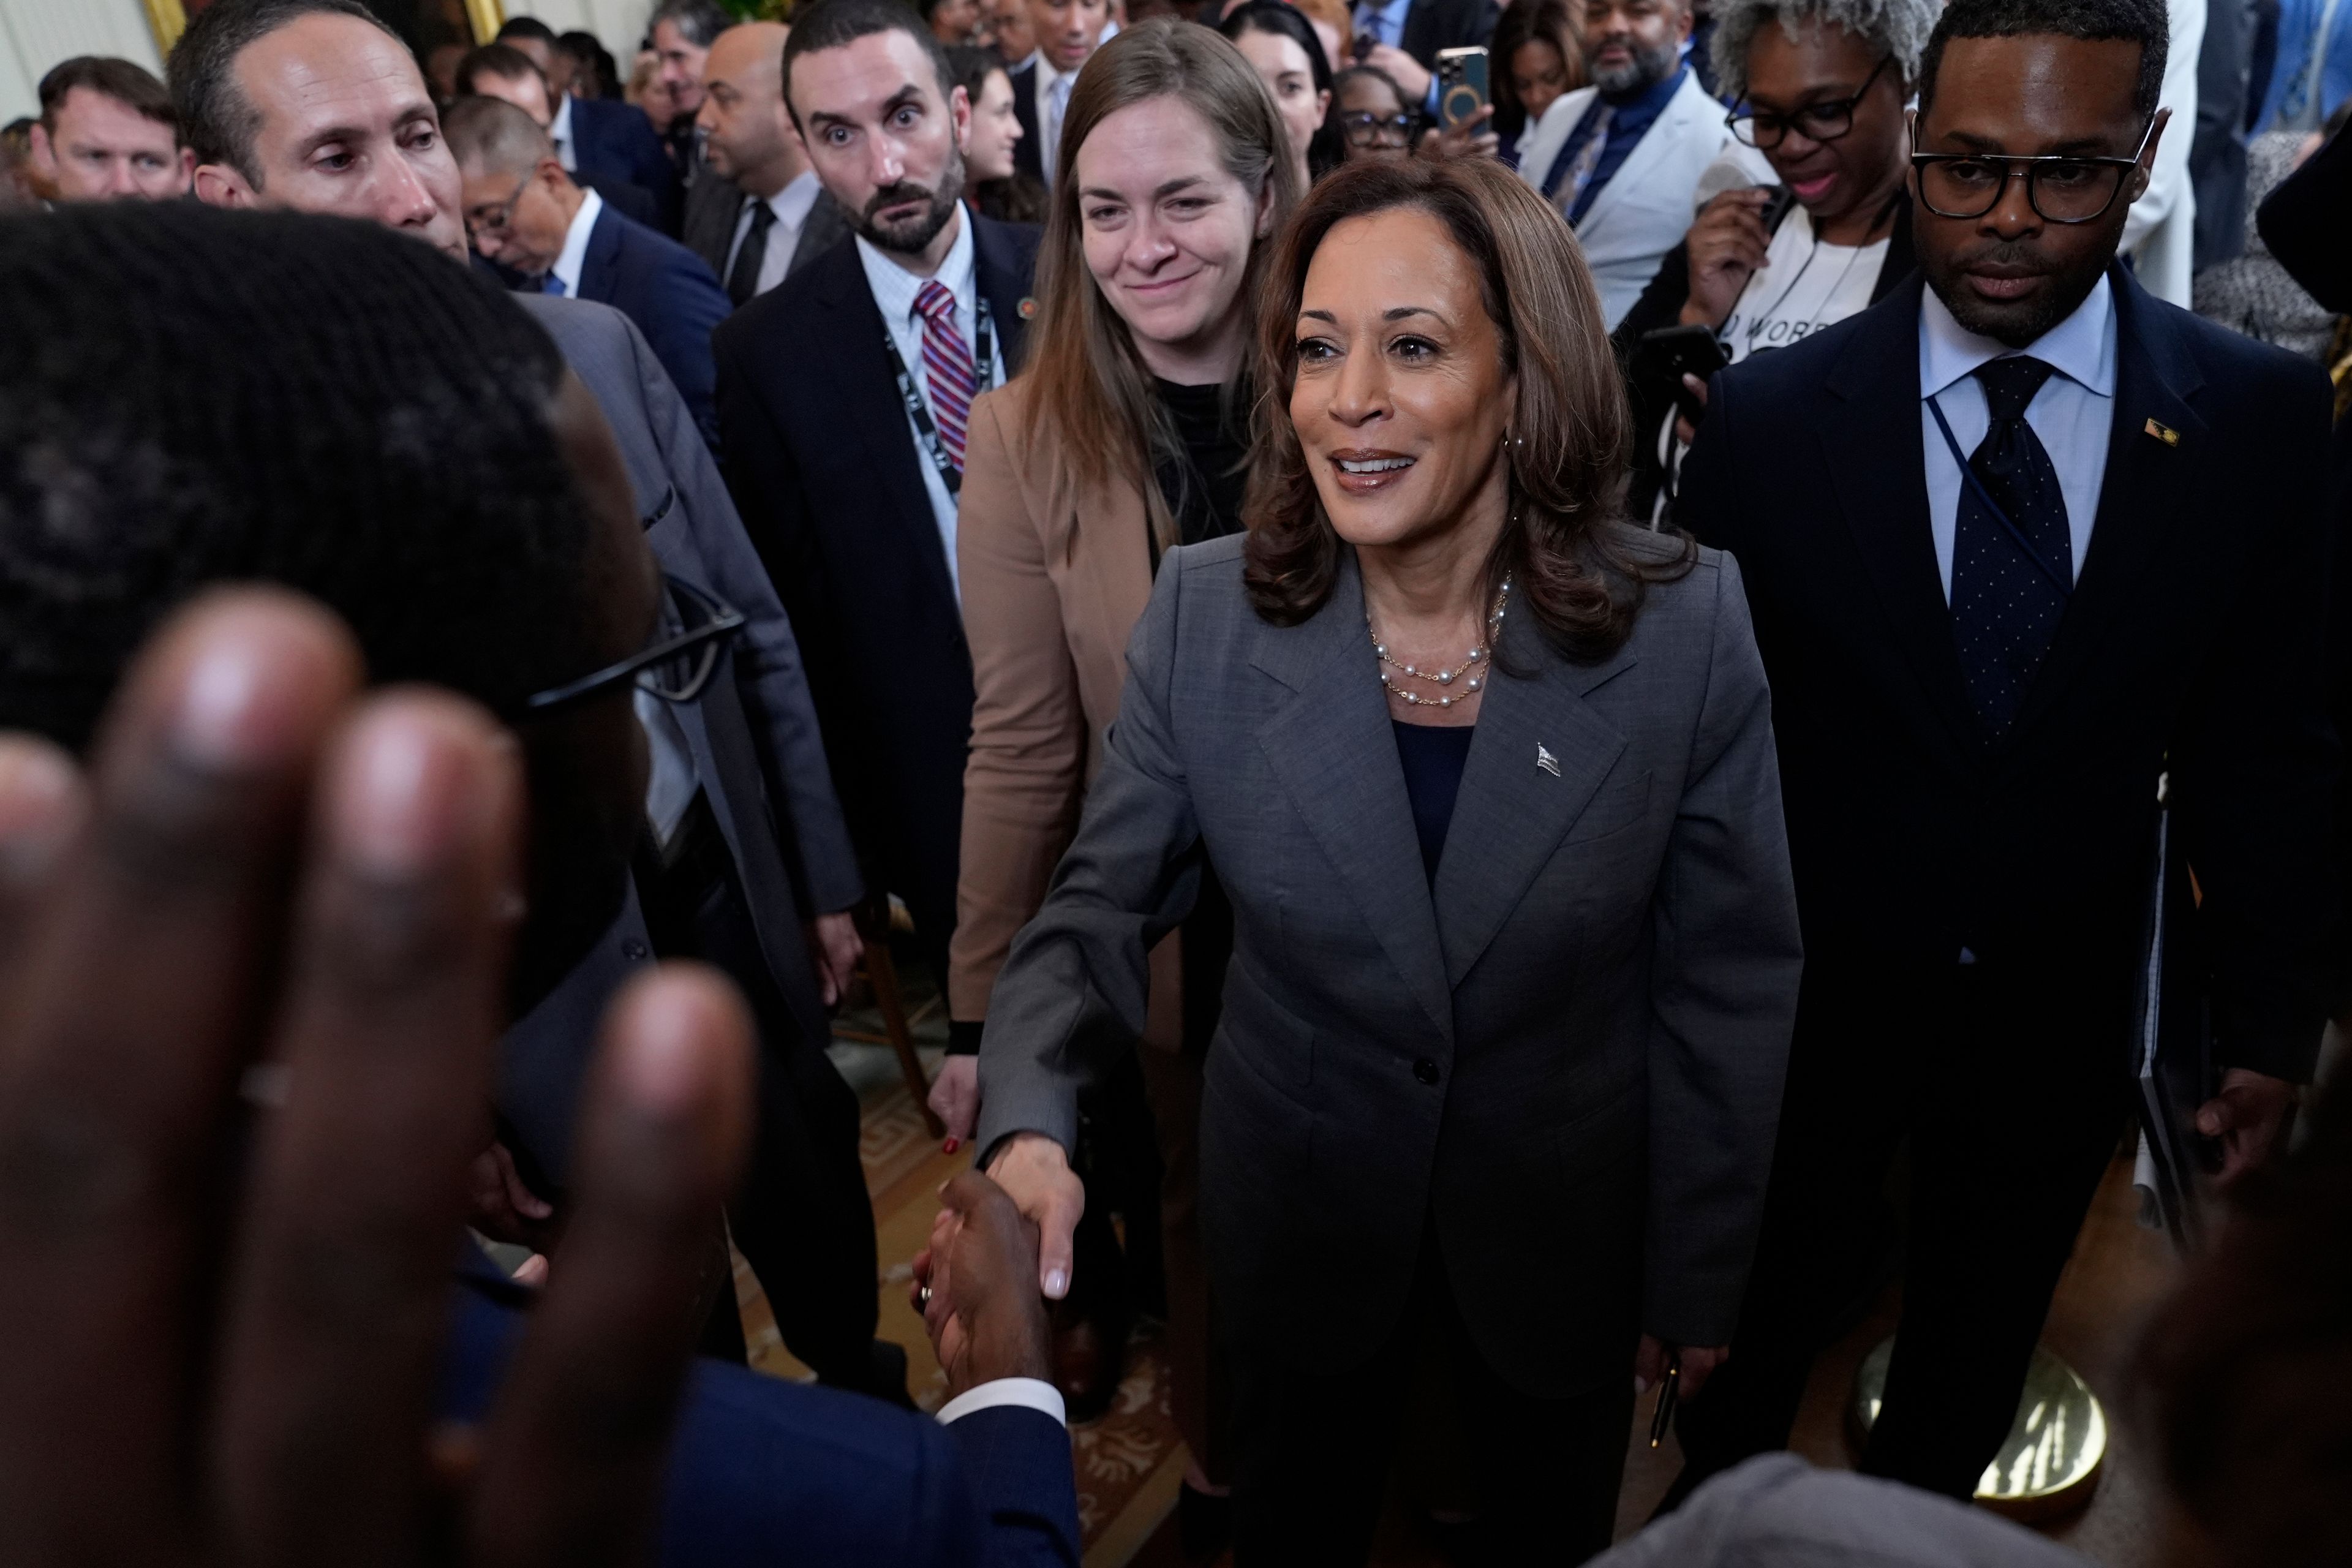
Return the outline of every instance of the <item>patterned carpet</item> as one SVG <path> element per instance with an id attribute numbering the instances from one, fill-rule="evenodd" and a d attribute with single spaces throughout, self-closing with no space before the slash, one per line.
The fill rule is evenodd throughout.
<path id="1" fill-rule="evenodd" d="M 948 1157 L 929 1136 L 890 1048 L 836 1040 L 830 1054 L 860 1097 L 864 1110 L 861 1153 L 878 1230 L 880 1335 L 907 1349 L 910 1392 L 925 1409 L 936 1409 L 945 1399 L 945 1380 L 908 1294 L 913 1257 L 924 1246 L 937 1206 L 936 1189 L 969 1162 L 967 1152 Z M 1072 1431 L 1086 1568 L 1126 1568 L 1174 1507 L 1186 1457 L 1174 1430 L 1157 1326 L 1146 1324 L 1133 1336 L 1127 1374 L 1108 1414 Z M 737 1292 L 753 1365 L 774 1375 L 804 1381 L 812 1374 L 783 1347 L 757 1280 L 739 1254 L 735 1260 Z M 945 1024 L 920 1010 L 931 989 L 910 963 L 905 970 L 913 1029 L 927 1072 L 937 1072 Z M 838 1026 L 855 1032 L 880 1033 L 880 1018 L 867 1010 L 844 1014 Z"/>

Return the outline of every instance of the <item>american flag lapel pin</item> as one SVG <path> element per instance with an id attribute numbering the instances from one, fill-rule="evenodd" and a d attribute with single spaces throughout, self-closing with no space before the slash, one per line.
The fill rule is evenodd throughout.
<path id="1" fill-rule="evenodd" d="M 1562 776 L 1557 758 L 1539 742 L 1535 764 L 1541 770 L 1555 777 Z"/>

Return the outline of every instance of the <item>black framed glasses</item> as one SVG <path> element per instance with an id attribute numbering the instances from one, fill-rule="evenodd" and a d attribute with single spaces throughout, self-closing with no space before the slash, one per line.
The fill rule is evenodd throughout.
<path id="1" fill-rule="evenodd" d="M 2095 221 L 2111 207 L 2131 170 L 2137 166 L 2155 128 L 2152 116 L 2137 152 L 2128 157 L 2063 155 L 2016 156 L 1987 153 L 1913 153 L 1912 158 L 1922 202 L 1935 216 L 1970 220 L 1987 216 L 1998 205 L 2012 179 L 2024 178 L 2032 209 L 2046 222 L 2066 226 Z"/>
<path id="2" fill-rule="evenodd" d="M 534 694 L 524 701 L 523 713 L 533 716 L 565 708 L 627 683 L 666 701 L 683 703 L 696 700 L 709 682 L 727 643 L 747 625 L 744 615 L 675 575 L 663 574 L 673 615 L 666 615 L 653 644 L 638 654 L 572 682 Z"/>
<path id="3" fill-rule="evenodd" d="M 1846 98 L 1812 102 L 1786 114 L 1757 110 L 1742 98 L 1726 118 L 1731 135 L 1744 145 L 1768 151 L 1777 148 L 1791 131 L 1814 142 L 1829 142 L 1843 137 L 1851 132 L 1855 110 L 1894 58 L 1891 53 L 1882 58 L 1857 91 Z"/>
<path id="4" fill-rule="evenodd" d="M 503 203 L 468 210 L 464 214 L 464 221 L 469 235 L 478 237 L 484 236 L 503 236 L 509 226 L 515 211 L 522 196 L 529 190 L 530 179 L 526 178 L 519 183 L 513 194 Z"/>
<path id="5" fill-rule="evenodd" d="M 1408 140 L 1413 118 L 1410 113 L 1384 115 L 1360 110 L 1340 115 L 1339 125 L 1346 142 L 1358 146 L 1388 144 L 1403 145 Z"/>

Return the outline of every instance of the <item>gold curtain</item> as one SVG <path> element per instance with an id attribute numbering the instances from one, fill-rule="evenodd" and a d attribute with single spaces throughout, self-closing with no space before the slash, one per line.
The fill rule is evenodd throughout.
<path id="1" fill-rule="evenodd" d="M 142 0 L 160 55 L 167 58 L 187 24 L 187 10 L 184 0 Z M 465 16 L 476 43 L 493 41 L 505 20 L 502 0 L 463 0 Z"/>

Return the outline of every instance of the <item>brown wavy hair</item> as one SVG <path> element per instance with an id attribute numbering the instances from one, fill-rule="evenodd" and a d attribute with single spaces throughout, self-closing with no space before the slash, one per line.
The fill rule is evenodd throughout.
<path id="1" fill-rule="evenodd" d="M 1349 163 L 1320 181 L 1280 237 L 1259 306 L 1256 384 L 1260 391 L 1245 515 L 1245 582 L 1255 611 L 1273 625 L 1298 625 L 1322 609 L 1337 576 L 1342 542 L 1328 518 L 1287 408 L 1297 370 L 1297 325 L 1307 268 L 1325 237 L 1341 221 L 1404 207 L 1433 215 L 1478 269 L 1485 307 L 1499 333 L 1506 372 L 1517 379 L 1507 451 L 1510 514 L 1487 566 L 1491 592 L 1507 575 L 1549 639 L 1570 659 L 1592 663 L 1614 654 L 1629 636 L 1650 584 L 1681 577 L 1696 561 L 1696 545 L 1685 536 L 1672 555 L 1636 545 L 1620 531 L 1632 423 L 1596 289 L 1579 247 L 1559 214 L 1514 174 L 1491 159 L 1411 159 Z"/>
<path id="2" fill-rule="evenodd" d="M 1265 83 L 1234 45 L 1210 27 L 1161 16 L 1125 29 L 1089 58 L 1072 90 L 1057 154 L 1052 205 L 1035 270 L 1040 313 L 1029 341 L 1026 374 L 1034 383 L 1028 439 L 1051 430 L 1075 479 L 1091 487 L 1118 477 L 1141 491 L 1150 526 L 1163 551 L 1177 544 L 1176 523 L 1153 476 L 1160 461 L 1182 448 L 1125 322 L 1106 300 L 1086 265 L 1075 159 L 1087 138 L 1102 121 L 1119 110 L 1160 97 L 1175 98 L 1199 113 L 1217 139 L 1223 165 L 1255 200 L 1271 185 L 1277 225 L 1298 200 L 1297 177 L 1283 125 Z M 1261 296 L 1273 242 L 1255 239 L 1237 298 L 1244 307 Z"/>

